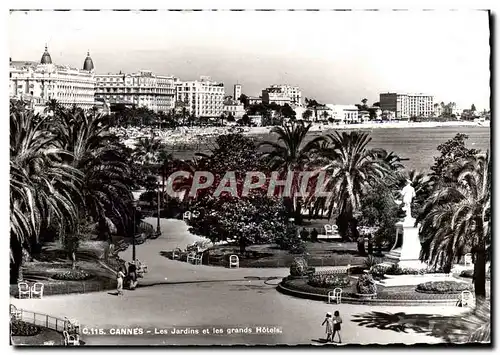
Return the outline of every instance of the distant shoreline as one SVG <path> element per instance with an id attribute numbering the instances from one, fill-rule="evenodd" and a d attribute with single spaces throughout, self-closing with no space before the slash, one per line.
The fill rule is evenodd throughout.
<path id="1" fill-rule="evenodd" d="M 155 129 L 146 128 L 141 130 L 137 128 L 124 129 L 126 128 L 113 129 L 123 140 L 126 145 L 133 148 L 139 138 L 154 136 L 162 141 L 166 146 L 172 146 L 197 144 L 211 140 L 215 137 L 225 134 L 239 132 L 247 136 L 270 135 L 273 126 L 259 127 L 249 127 L 227 126 L 225 127 L 181 127 L 174 129 Z M 490 122 L 474 122 L 451 121 L 447 122 L 398 122 L 376 123 L 350 124 L 337 125 L 312 123 L 309 133 L 316 133 L 331 132 L 337 130 L 365 130 L 388 129 L 404 129 L 454 127 L 469 127 L 490 128 Z"/>
<path id="2" fill-rule="evenodd" d="M 425 128 L 452 127 L 490 127 L 489 121 L 481 122 L 447 121 L 449 122 L 399 122 L 377 123 L 348 124 L 338 125 L 313 123 L 310 129 L 310 132 L 317 132 L 337 130 L 360 130 L 383 129 L 402 129 Z M 273 127 L 249 127 L 251 128 L 243 133 L 247 135 L 269 134 L 272 128 Z"/>

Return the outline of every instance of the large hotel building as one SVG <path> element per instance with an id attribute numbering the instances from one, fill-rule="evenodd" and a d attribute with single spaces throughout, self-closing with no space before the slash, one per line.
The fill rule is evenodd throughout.
<path id="1" fill-rule="evenodd" d="M 197 117 L 220 117 L 224 111 L 224 101 L 225 91 L 223 83 L 212 81 L 210 77 L 206 76 L 202 76 L 200 80 L 190 81 L 182 81 L 176 82 L 176 100 L 184 103 L 191 114 Z"/>
<path id="2" fill-rule="evenodd" d="M 166 112 L 174 108 L 175 104 L 175 83 L 177 79 L 173 77 L 156 75 L 149 71 L 142 70 L 137 73 L 125 74 L 121 73 L 115 74 L 100 74 L 96 75 L 96 98 L 101 100 L 111 105 L 122 104 L 135 107 L 145 107 L 156 112 Z"/>
<path id="3" fill-rule="evenodd" d="M 40 62 L 10 61 L 10 68 L 9 93 L 11 98 L 23 100 L 38 113 L 44 110 L 48 101 L 54 99 L 63 106 L 69 108 L 75 105 L 86 110 L 96 106 L 111 108 L 115 105 L 121 104 L 131 107 L 145 107 L 156 112 L 167 112 L 175 108 L 176 101 L 181 101 L 188 109 L 191 114 L 197 117 L 219 117 L 225 112 L 224 101 L 225 92 L 223 83 L 213 81 L 208 77 L 201 76 L 200 80 L 190 81 L 182 81 L 172 76 L 155 75 L 150 71 L 143 70 L 136 73 L 95 74 L 93 62 L 88 52 L 81 69 L 53 64 L 51 57 L 46 46 Z M 234 115 L 239 116 L 241 109 L 236 101 L 228 110 Z M 241 85 L 236 85 L 235 90 L 235 95 L 241 95 Z"/>
<path id="4" fill-rule="evenodd" d="M 413 117 L 428 117 L 432 116 L 434 111 L 433 100 L 434 100 L 433 96 L 420 93 L 416 94 L 396 93 L 380 93 L 380 107 L 382 111 L 391 111 L 395 113 L 396 118 L 401 119 L 407 119 Z"/>
<path id="5" fill-rule="evenodd" d="M 54 99 L 64 107 L 70 108 L 75 105 L 86 110 L 92 108 L 95 104 L 95 88 L 94 65 L 89 53 L 84 60 L 83 69 L 72 68 L 72 67 L 53 64 L 53 62 L 46 46 L 40 62 L 18 61 L 10 61 L 9 80 L 9 96 L 14 99 L 24 100 L 36 112 L 42 112 L 48 100 Z"/>
<path id="6" fill-rule="evenodd" d="M 272 103 L 283 106 L 283 105 L 288 104 L 294 106 L 294 107 L 302 105 L 301 101 L 302 97 L 302 94 L 299 87 L 287 85 L 272 85 L 262 91 L 262 102 L 267 104 Z"/>

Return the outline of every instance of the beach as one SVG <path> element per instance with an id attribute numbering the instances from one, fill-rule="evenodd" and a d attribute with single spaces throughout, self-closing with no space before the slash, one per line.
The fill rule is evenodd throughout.
<path id="1" fill-rule="evenodd" d="M 113 132 L 124 138 L 125 144 L 133 147 L 139 138 L 156 137 L 163 143 L 167 145 L 171 145 L 187 143 L 192 143 L 225 134 L 238 132 L 249 136 L 270 134 L 273 126 L 257 127 L 247 127 L 228 126 L 224 127 L 181 127 L 174 129 L 139 129 L 133 128 L 127 129 L 121 128 L 112 130 Z M 444 127 L 489 127 L 489 121 L 479 122 L 452 121 L 448 122 L 418 122 L 396 121 L 397 122 L 373 123 L 347 124 L 326 124 L 314 123 L 311 125 L 310 132 L 325 132 L 339 130 L 364 130 L 387 129 L 437 128 Z"/>
<path id="2" fill-rule="evenodd" d="M 370 148 L 382 148 L 409 160 L 404 162 L 409 169 L 428 170 L 434 162 L 434 157 L 438 154 L 437 146 L 452 138 L 458 133 L 468 134 L 467 147 L 484 150 L 490 149 L 490 126 L 483 123 L 454 121 L 455 122 L 417 122 L 413 123 L 403 122 L 373 123 L 342 125 L 329 125 L 313 124 L 306 139 L 307 140 L 339 130 L 368 132 L 372 139 L 368 146 Z M 115 131 L 129 147 L 133 148 L 140 137 L 155 137 L 165 144 L 166 148 L 175 158 L 184 159 L 192 159 L 196 152 L 206 152 L 212 145 L 217 136 L 233 132 L 240 132 L 245 135 L 252 137 L 258 142 L 269 140 L 275 141 L 276 137 L 270 133 L 272 127 L 182 127 L 173 130 L 161 129 L 120 129 Z"/>

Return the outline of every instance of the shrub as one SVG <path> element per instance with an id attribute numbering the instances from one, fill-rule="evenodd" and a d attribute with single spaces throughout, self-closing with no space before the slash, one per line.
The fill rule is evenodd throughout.
<path id="1" fill-rule="evenodd" d="M 361 275 L 358 280 L 356 285 L 356 289 L 358 294 L 375 294 L 377 291 L 376 285 L 374 280 L 372 276 L 367 274 L 363 275 Z"/>
<path id="2" fill-rule="evenodd" d="M 365 269 L 370 269 L 374 266 L 381 263 L 382 261 L 380 258 L 374 257 L 370 255 L 365 259 L 364 264 Z"/>
<path id="3" fill-rule="evenodd" d="M 308 239 L 309 235 L 309 231 L 307 229 L 303 228 L 300 233 L 300 235 L 301 239 L 305 241 L 306 240 Z"/>
<path id="4" fill-rule="evenodd" d="M 383 277 L 387 272 L 388 270 L 392 269 L 394 264 L 390 264 L 382 263 L 381 264 L 377 264 L 372 266 L 370 269 L 370 274 L 374 277 Z"/>
<path id="5" fill-rule="evenodd" d="M 451 281 L 433 281 L 420 284 L 415 288 L 417 292 L 431 293 L 444 294 L 448 294 L 459 293 L 463 291 L 468 291 L 472 290 L 472 285 L 468 283 L 462 282 Z"/>
<path id="6" fill-rule="evenodd" d="M 300 257 L 294 259 L 290 267 L 290 275 L 293 276 L 304 276 L 307 274 L 308 268 L 308 264 L 307 262 L 304 258 Z"/>
<path id="7" fill-rule="evenodd" d="M 13 336 L 32 336 L 36 335 L 40 333 L 42 329 L 38 326 L 18 320 L 15 320 L 10 322 L 11 328 L 11 332 Z"/>
<path id="8" fill-rule="evenodd" d="M 351 281 L 349 277 L 342 275 L 323 274 L 325 275 L 318 274 L 320 275 L 313 275 L 309 278 L 308 283 L 310 286 L 317 287 L 325 288 L 340 287 L 342 288 L 350 285 Z"/>
<path id="9" fill-rule="evenodd" d="M 303 254 L 306 250 L 306 246 L 304 241 L 302 240 L 297 231 L 297 227 L 293 225 L 288 225 L 285 232 L 275 240 L 279 248 L 283 250 L 287 250 L 293 254 Z"/>
<path id="10" fill-rule="evenodd" d="M 56 280 L 73 281 L 81 281 L 90 279 L 93 275 L 83 270 L 66 270 L 68 271 L 59 272 L 51 276 L 51 278 Z"/>

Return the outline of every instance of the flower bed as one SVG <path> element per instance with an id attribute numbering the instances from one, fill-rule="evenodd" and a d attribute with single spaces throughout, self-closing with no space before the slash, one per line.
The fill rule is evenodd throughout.
<path id="1" fill-rule="evenodd" d="M 333 290 L 330 288 L 317 287 L 309 285 L 307 279 L 299 279 L 291 277 L 287 277 L 282 280 L 281 284 L 286 287 L 295 290 L 308 293 L 322 295 L 328 295 L 328 292 Z"/>
<path id="2" fill-rule="evenodd" d="M 376 284 L 376 299 L 382 302 L 386 301 L 387 302 L 393 301 L 400 302 L 408 301 L 409 303 L 416 302 L 423 302 L 431 300 L 436 302 L 443 301 L 452 300 L 453 304 L 456 302 L 457 294 L 448 294 L 428 293 L 418 292 L 415 290 L 415 286 L 384 287 Z M 313 295 L 327 296 L 329 291 L 333 291 L 333 288 L 329 288 L 315 287 L 308 284 L 307 279 L 301 279 L 288 277 L 283 279 L 280 285 L 289 290 L 307 293 L 312 295 L 305 298 L 315 299 Z M 342 289 L 343 291 L 342 298 L 354 298 L 359 299 L 363 298 L 374 299 L 374 294 L 366 294 L 366 296 L 357 292 L 355 285 L 351 284 L 351 285 Z"/>
<path id="3" fill-rule="evenodd" d="M 334 288 L 338 287 L 342 288 L 350 286 L 351 280 L 349 277 L 341 275 L 323 274 L 316 274 L 309 277 L 307 284 L 314 287 L 325 288 Z"/>
<path id="4" fill-rule="evenodd" d="M 12 336 L 34 336 L 38 334 L 42 331 L 42 328 L 35 325 L 18 320 L 15 320 L 10 323 Z"/>
<path id="5" fill-rule="evenodd" d="M 87 280 L 93 277 L 93 275 L 83 270 L 67 270 L 65 271 L 59 272 L 52 275 L 51 278 L 56 280 L 71 281 L 82 281 Z"/>
<path id="6" fill-rule="evenodd" d="M 420 284 L 415 288 L 417 292 L 427 293 L 446 294 L 455 294 L 460 293 L 463 291 L 470 291 L 473 289 L 472 285 L 464 282 L 448 281 L 433 281 Z"/>
<path id="7" fill-rule="evenodd" d="M 393 266 L 387 270 L 385 274 L 388 275 L 423 275 L 427 272 L 426 269 L 419 268 L 401 267 L 397 264 L 393 264 Z"/>

